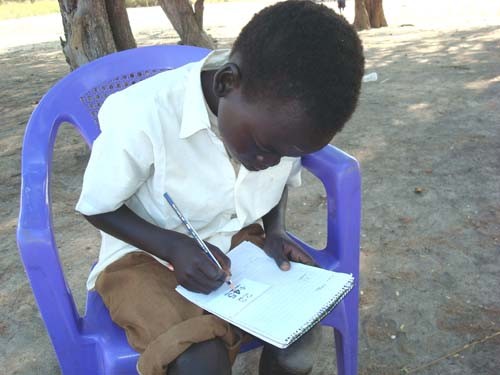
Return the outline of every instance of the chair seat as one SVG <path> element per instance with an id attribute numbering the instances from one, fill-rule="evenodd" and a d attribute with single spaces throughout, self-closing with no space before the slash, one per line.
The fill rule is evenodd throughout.
<path id="1" fill-rule="evenodd" d="M 125 331 L 112 321 L 109 312 L 98 293 L 90 291 L 87 297 L 86 315 L 82 320 L 82 336 L 87 338 L 92 342 L 94 347 L 97 351 L 96 371 L 88 374 L 110 374 L 137 375 L 135 368 L 139 355 L 134 349 L 129 346 L 126 338 Z M 87 364 L 96 361 L 92 358 L 88 358 Z"/>

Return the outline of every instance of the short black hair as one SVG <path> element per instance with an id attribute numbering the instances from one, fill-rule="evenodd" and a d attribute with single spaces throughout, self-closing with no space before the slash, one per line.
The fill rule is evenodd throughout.
<path id="1" fill-rule="evenodd" d="M 358 100 L 362 77 L 364 72 L 364 60 L 362 44 L 354 28 L 342 17 L 326 6 L 303 0 L 289 0 L 267 7 L 256 14 L 242 30 L 232 48 L 231 55 L 237 53 L 242 57 L 240 62 L 242 93 L 248 100 L 271 99 L 296 99 L 315 126 L 331 135 L 341 130 L 354 111 Z"/>

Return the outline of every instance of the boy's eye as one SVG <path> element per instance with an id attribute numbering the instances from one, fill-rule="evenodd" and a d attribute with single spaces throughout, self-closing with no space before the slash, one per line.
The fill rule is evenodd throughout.
<path id="1" fill-rule="evenodd" d="M 259 142 L 255 140 L 255 145 L 256 143 L 257 148 L 265 153 L 273 153 L 269 148 L 262 146 Z"/>

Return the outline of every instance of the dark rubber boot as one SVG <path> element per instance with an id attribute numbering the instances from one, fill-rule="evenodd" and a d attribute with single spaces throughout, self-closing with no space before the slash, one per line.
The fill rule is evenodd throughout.
<path id="1" fill-rule="evenodd" d="M 269 344 L 265 344 L 261 356 L 259 366 L 259 375 L 305 375 L 310 374 L 317 356 L 318 350 L 321 340 L 321 326 L 317 325 L 286 349 L 279 349 Z"/>
<path id="2" fill-rule="evenodd" d="M 167 375 L 231 375 L 231 365 L 229 359 L 227 350 L 223 342 L 219 339 L 214 339 L 192 345 L 173 362 L 169 365 Z"/>

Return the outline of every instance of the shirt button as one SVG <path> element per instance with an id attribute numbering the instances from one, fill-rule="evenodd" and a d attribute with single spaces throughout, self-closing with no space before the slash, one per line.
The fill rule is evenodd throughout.
<path id="1" fill-rule="evenodd" d="M 238 216 L 234 213 L 232 214 L 231 215 L 231 219 L 236 219 L 237 217 Z"/>

